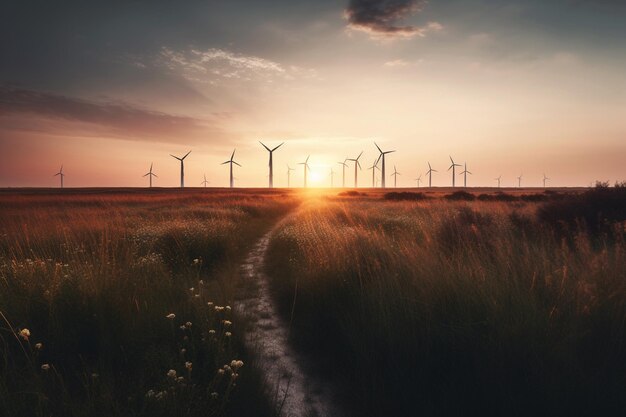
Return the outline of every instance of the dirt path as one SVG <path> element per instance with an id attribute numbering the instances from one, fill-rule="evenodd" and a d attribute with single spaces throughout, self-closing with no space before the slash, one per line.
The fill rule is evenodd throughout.
<path id="1" fill-rule="evenodd" d="M 239 300 L 236 305 L 237 312 L 246 316 L 250 324 L 245 340 L 246 344 L 255 350 L 257 364 L 263 372 L 266 383 L 275 390 L 281 417 L 336 417 L 341 415 L 332 406 L 331 388 L 322 381 L 308 374 L 302 366 L 303 360 L 290 346 L 288 342 L 289 331 L 288 324 L 280 316 L 272 300 L 269 287 L 269 279 L 263 271 L 263 265 L 272 232 L 268 232 L 256 243 L 241 267 L 242 275 L 247 284 L 254 289 L 249 292 L 249 298 Z"/>

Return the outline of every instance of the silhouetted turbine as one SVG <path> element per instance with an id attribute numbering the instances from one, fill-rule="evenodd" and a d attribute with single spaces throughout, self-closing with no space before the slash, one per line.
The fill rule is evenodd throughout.
<path id="1" fill-rule="evenodd" d="M 269 188 L 273 188 L 273 152 L 278 149 L 278 148 L 284 144 L 284 142 L 272 149 L 269 148 L 264 144 L 260 141 L 259 142 L 269 153 Z"/>
<path id="2" fill-rule="evenodd" d="M 549 178 L 545 175 L 545 172 L 543 175 L 543 188 L 546 188 L 546 181 L 551 179 Z"/>
<path id="3" fill-rule="evenodd" d="M 157 177 L 158 179 L 158 176 L 152 172 L 153 167 L 153 163 L 151 163 L 150 169 L 148 173 L 144 174 L 143 177 L 149 176 L 149 187 L 152 188 L 152 177 Z"/>
<path id="4" fill-rule="evenodd" d="M 459 167 L 461 166 L 460 164 L 456 164 L 450 156 L 451 164 L 451 165 L 448 169 L 449 172 L 451 168 L 452 170 L 452 186 L 454 189 L 455 185 L 455 175 L 456 177 L 455 170 L 455 169 L 458 165 Z"/>
<path id="5" fill-rule="evenodd" d="M 421 174 L 418 176 L 419 177 L 415 179 L 417 183 L 417 188 L 421 187 L 420 186 L 421 180 L 422 175 Z"/>
<path id="6" fill-rule="evenodd" d="M 501 180 L 501 174 L 500 176 L 494 179 L 495 180 L 498 182 L 498 188 L 500 188 Z"/>
<path id="7" fill-rule="evenodd" d="M 204 188 L 206 188 L 207 184 L 211 182 L 208 182 L 206 178 L 206 174 L 204 174 L 204 181 L 200 183 L 204 185 Z"/>
<path id="8" fill-rule="evenodd" d="M 467 170 L 467 165 L 465 162 L 464 167 L 464 171 L 463 171 L 458 175 L 464 175 L 464 188 L 468 187 L 467 186 L 467 174 L 473 175 L 472 174 L 471 172 Z"/>
<path id="9" fill-rule="evenodd" d="M 307 175 L 308 171 L 310 168 L 308 164 L 308 161 L 310 157 L 310 154 L 303 163 L 300 163 L 298 164 L 303 165 L 304 169 L 304 188 L 307 188 Z"/>
<path id="10" fill-rule="evenodd" d="M 61 165 L 60 170 L 59 172 L 53 175 L 54 176 L 60 176 L 60 182 L 61 188 L 64 188 L 64 178 L 65 174 L 63 172 L 63 165 Z"/>
<path id="11" fill-rule="evenodd" d="M 181 158 L 173 155 L 171 154 L 169 155 L 176 159 L 180 161 L 181 165 L 181 175 L 180 173 L 181 181 L 181 188 L 184 188 L 184 160 L 191 152 L 191 150 Z"/>
<path id="12" fill-rule="evenodd" d="M 435 172 L 439 172 L 436 170 L 432 169 L 432 168 L 429 162 L 428 163 L 429 171 L 428 169 L 427 174 L 429 177 L 429 188 L 432 188 L 432 173 Z"/>
<path id="13" fill-rule="evenodd" d="M 360 165 L 360 164 L 359 160 L 363 153 L 363 150 L 356 159 L 347 159 L 348 161 L 352 161 L 355 163 L 354 168 L 355 175 L 354 178 L 354 188 L 357 188 L 358 186 L 357 167 L 360 169 L 362 169 Z"/>
<path id="14" fill-rule="evenodd" d="M 400 175 L 402 175 L 396 170 L 396 166 L 394 164 L 394 171 L 392 175 L 394 178 L 394 188 L 397 188 L 397 176 Z"/>
<path id="15" fill-rule="evenodd" d="M 345 170 L 348 165 L 347 166 L 346 161 L 349 159 L 347 158 L 342 162 L 338 162 L 338 164 L 341 164 L 343 169 L 342 170 L 342 188 L 345 188 Z"/>
<path id="16" fill-rule="evenodd" d="M 373 165 L 372 166 L 368 168 L 368 170 L 372 170 L 372 188 L 375 188 L 376 184 L 375 171 L 377 169 L 381 170 L 378 167 L 378 160 L 375 160 Z"/>
<path id="17" fill-rule="evenodd" d="M 385 151 L 383 152 L 379 146 L 374 142 L 375 146 L 376 146 L 380 153 L 378 160 L 382 159 L 382 173 L 381 186 L 382 188 L 386 188 L 386 183 L 385 178 L 386 174 L 385 167 L 385 155 L 391 153 L 395 152 L 395 150 L 389 151 Z"/>
<path id="18" fill-rule="evenodd" d="M 234 149 L 232 154 L 231 155 L 230 159 L 222 163 L 222 165 L 226 164 L 230 164 L 230 188 L 234 188 L 234 179 L 235 179 L 233 175 L 233 164 L 237 165 L 237 166 L 241 167 L 242 166 L 238 163 L 234 161 L 234 157 L 236 149 Z"/>
<path id="19" fill-rule="evenodd" d="M 521 173 L 519 177 L 517 177 L 518 181 L 518 188 L 521 188 L 521 181 L 523 177 L 523 176 Z"/>
<path id="20" fill-rule="evenodd" d="M 288 169 L 287 172 L 288 188 L 290 188 L 290 172 L 296 170 L 292 168 L 289 168 L 291 167 L 287 164 Z"/>

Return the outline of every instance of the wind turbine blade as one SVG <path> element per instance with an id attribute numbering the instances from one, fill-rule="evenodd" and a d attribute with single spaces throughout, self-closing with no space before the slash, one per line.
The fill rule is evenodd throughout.
<path id="1" fill-rule="evenodd" d="M 455 164 L 453 160 L 449 154 L 449 157 L 451 161 L 452 164 L 454 165 Z"/>
<path id="2" fill-rule="evenodd" d="M 182 159 L 178 157 L 171 154 L 169 155 L 178 160 L 180 160 Z"/>
<path id="3" fill-rule="evenodd" d="M 361 152 L 357 158 L 355 159 L 358 161 L 362 155 L 363 153 L 363 151 L 361 151 Z"/>
<path id="4" fill-rule="evenodd" d="M 152 162 L 151 164 L 149 173 L 150 172 L 152 172 L 153 164 Z"/>
<path id="5" fill-rule="evenodd" d="M 232 162 L 233 161 L 230 160 L 226 161 L 220 164 L 222 165 L 227 164 Z"/>
<path id="6" fill-rule="evenodd" d="M 153 176 L 157 178 L 159 177 L 155 174 L 150 174 Z"/>
<path id="7" fill-rule="evenodd" d="M 384 152 L 386 154 L 392 153 L 397 151 L 396 150 L 393 150 Z"/>
<path id="8" fill-rule="evenodd" d="M 272 149 L 272 152 L 276 150 L 284 144 L 284 142 L 283 142 L 277 146 L 276 147 Z"/>
<path id="9" fill-rule="evenodd" d="M 383 152 L 380 147 L 375 143 L 377 142 L 374 142 L 375 145 L 381 154 L 383 153 Z"/>
<path id="10" fill-rule="evenodd" d="M 381 152 L 377 160 L 376 161 L 376 165 L 378 165 L 378 163 L 382 157 L 383 155 L 383 153 Z"/>
<path id="11" fill-rule="evenodd" d="M 151 173 L 147 173 L 141 176 L 144 177 L 150 175 L 151 175 Z"/>
<path id="12" fill-rule="evenodd" d="M 308 161 L 310 157 L 310 155 L 308 155 L 305 161 L 305 163 L 308 163 Z"/>
<path id="13" fill-rule="evenodd" d="M 259 142 L 267 151 L 271 152 L 271 151 L 263 142 L 259 141 Z"/>
<path id="14" fill-rule="evenodd" d="M 191 152 L 191 150 L 180 159 L 183 160 L 191 153 Z"/>
<path id="15" fill-rule="evenodd" d="M 473 175 L 472 172 L 468 171 L 467 172 L 468 174 Z"/>
<path id="16" fill-rule="evenodd" d="M 241 167 L 243 166 L 238 163 L 234 161 L 232 161 L 233 163 L 240 167 Z"/>
<path id="17" fill-rule="evenodd" d="M 359 161 L 358 160 L 357 158 L 356 163 L 360 170 L 361 169 L 362 171 L 362 168 Z"/>
<path id="18" fill-rule="evenodd" d="M 236 149 L 234 149 L 230 159 L 232 161 L 233 160 Z"/>

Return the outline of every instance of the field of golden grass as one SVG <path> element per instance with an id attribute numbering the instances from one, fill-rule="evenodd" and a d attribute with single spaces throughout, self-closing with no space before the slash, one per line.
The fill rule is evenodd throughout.
<path id="1" fill-rule="evenodd" d="M 28 190 L 0 193 L 0 416 L 122 416 L 269 415 L 271 411 L 257 376 L 249 366 L 239 333 L 242 327 L 231 310 L 237 279 L 239 261 L 252 243 L 298 202 L 288 192 L 125 191 L 81 190 L 57 192 Z"/>
<path id="2" fill-rule="evenodd" d="M 282 314 L 290 323 L 294 342 L 327 378 L 337 381 L 351 415 L 393 416 L 436 415 L 619 415 L 626 411 L 626 298 L 625 189 L 581 192 L 522 192 L 512 201 L 479 201 L 460 193 L 461 199 L 431 198 L 413 200 L 410 194 L 398 199 L 385 199 L 378 191 L 350 192 L 308 200 L 272 237 L 267 267 Z"/>
<path id="3" fill-rule="evenodd" d="M 620 415 L 626 412 L 626 197 L 623 189 L 478 189 L 320 190 L 132 189 L 0 190 L 0 416 L 275 416 L 277 405 L 254 364 L 254 350 L 242 344 L 246 321 L 231 308 L 247 286 L 241 284 L 239 267 L 247 252 L 261 236 L 274 228 L 265 265 L 276 304 L 289 327 L 291 342 L 315 371 L 335 385 L 346 416 L 483 415 Z"/>

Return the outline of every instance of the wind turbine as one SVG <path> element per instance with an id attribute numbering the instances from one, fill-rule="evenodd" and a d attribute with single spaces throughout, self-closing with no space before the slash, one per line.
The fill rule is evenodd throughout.
<path id="1" fill-rule="evenodd" d="M 290 172 L 296 170 L 292 168 L 287 164 L 288 169 L 287 172 L 288 188 L 290 188 Z"/>
<path id="2" fill-rule="evenodd" d="M 473 175 L 472 174 L 471 172 L 467 170 L 467 165 L 465 162 L 464 167 L 464 171 L 463 171 L 458 175 L 464 175 L 464 188 L 467 188 L 467 174 Z"/>
<path id="3" fill-rule="evenodd" d="M 345 170 L 348 165 L 347 166 L 346 161 L 349 159 L 347 158 L 342 162 L 338 162 L 338 164 L 341 164 L 343 168 L 342 173 L 342 188 L 345 188 Z"/>
<path id="4" fill-rule="evenodd" d="M 204 188 L 206 188 L 207 184 L 211 182 L 207 181 L 206 176 L 206 174 L 204 174 L 204 181 L 200 183 L 204 185 Z"/>
<path id="5" fill-rule="evenodd" d="M 236 149 L 234 149 L 232 154 L 231 155 L 230 159 L 222 163 L 222 165 L 226 164 L 230 164 L 230 188 L 234 188 L 234 183 L 233 168 L 233 164 L 237 165 L 237 166 L 241 167 L 242 166 L 238 163 L 234 161 L 234 156 Z"/>
<path id="6" fill-rule="evenodd" d="M 432 168 L 429 162 L 428 163 L 429 171 L 428 169 L 427 174 L 429 177 L 429 188 L 432 188 L 432 173 L 435 172 L 439 172 L 436 170 L 432 169 Z"/>
<path id="7" fill-rule="evenodd" d="M 376 184 L 374 183 L 376 182 L 375 175 L 375 170 L 377 169 L 381 170 L 378 167 L 378 160 L 375 160 L 373 165 L 372 166 L 368 168 L 368 170 L 372 170 L 372 188 L 375 188 Z"/>
<path id="8" fill-rule="evenodd" d="M 397 188 L 397 176 L 402 174 L 398 173 L 394 164 L 394 171 L 392 175 L 394 178 L 394 188 Z"/>
<path id="9" fill-rule="evenodd" d="M 354 188 L 358 188 L 357 165 L 360 170 L 361 168 L 359 160 L 363 153 L 363 150 L 356 159 L 347 159 L 348 161 L 352 161 L 355 163 L 354 168 L 355 173 L 354 180 Z"/>
<path id="10" fill-rule="evenodd" d="M 417 183 L 417 188 L 421 187 L 420 186 L 421 179 L 422 175 L 421 174 L 418 176 L 419 177 L 415 179 Z"/>
<path id="11" fill-rule="evenodd" d="M 273 152 L 278 149 L 278 148 L 284 144 L 284 142 L 283 142 L 274 148 L 272 149 L 268 148 L 265 144 L 260 141 L 259 142 L 269 153 L 269 188 L 273 188 Z"/>
<path id="12" fill-rule="evenodd" d="M 310 157 L 310 154 L 303 163 L 299 163 L 299 165 L 303 165 L 304 169 L 304 188 L 307 188 L 307 173 L 310 168 L 308 164 L 308 161 Z"/>
<path id="13" fill-rule="evenodd" d="M 181 175 L 180 173 L 181 179 L 181 188 L 184 188 L 184 160 L 191 152 L 191 150 L 181 158 L 178 157 L 171 154 L 169 155 L 176 159 L 180 161 L 181 165 Z"/>
<path id="14" fill-rule="evenodd" d="M 153 163 L 151 163 L 150 169 L 148 173 L 144 174 L 143 177 L 149 176 L 149 187 L 152 188 L 152 177 L 157 177 L 158 179 L 158 176 L 152 172 L 153 167 Z"/>
<path id="15" fill-rule="evenodd" d="M 500 176 L 494 179 L 495 180 L 498 182 L 498 188 L 500 188 L 501 180 L 501 174 Z"/>
<path id="16" fill-rule="evenodd" d="M 59 172 L 53 175 L 54 176 L 60 176 L 60 180 L 61 188 L 64 188 L 64 178 L 65 174 L 63 172 L 63 165 L 61 165 Z"/>
<path id="17" fill-rule="evenodd" d="M 385 177 L 385 155 L 390 153 L 395 152 L 395 150 L 383 152 L 379 146 L 374 142 L 375 145 L 378 149 L 380 153 L 377 163 L 382 157 L 382 180 L 381 184 L 382 188 L 386 188 Z"/>
<path id="18" fill-rule="evenodd" d="M 451 164 L 451 165 L 448 169 L 449 172 L 451 168 L 452 170 L 452 186 L 454 189 L 455 185 L 455 175 L 456 177 L 455 171 L 455 167 L 460 166 L 458 167 L 462 166 L 460 164 L 456 164 L 450 156 Z"/>
<path id="19" fill-rule="evenodd" d="M 521 181 L 523 177 L 523 176 L 521 173 L 519 177 L 517 177 L 518 181 L 518 188 L 521 188 Z"/>
<path id="20" fill-rule="evenodd" d="M 543 175 L 543 188 L 546 188 L 546 181 L 551 179 L 549 178 L 545 175 L 545 172 Z"/>

